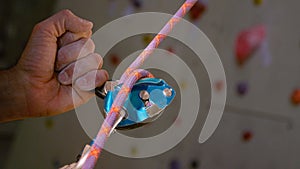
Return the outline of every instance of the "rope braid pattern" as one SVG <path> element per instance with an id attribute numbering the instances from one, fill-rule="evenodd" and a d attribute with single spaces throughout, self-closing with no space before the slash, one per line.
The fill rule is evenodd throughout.
<path id="1" fill-rule="evenodd" d="M 93 144 L 89 152 L 86 156 L 82 158 L 83 160 L 81 165 L 81 159 L 76 167 L 80 168 L 82 164 L 82 169 L 93 169 L 96 163 L 103 148 L 105 142 L 109 136 L 112 130 L 114 130 L 113 126 L 120 117 L 120 111 L 133 86 L 139 79 L 148 77 L 152 79 L 153 75 L 147 71 L 140 69 L 138 69 L 144 62 L 167 36 L 171 32 L 174 27 L 181 19 L 194 5 L 198 0 L 187 0 L 176 13 L 150 43 L 138 57 L 127 69 L 123 74 L 118 84 L 123 84 L 113 103 L 111 108 L 97 135 Z"/>

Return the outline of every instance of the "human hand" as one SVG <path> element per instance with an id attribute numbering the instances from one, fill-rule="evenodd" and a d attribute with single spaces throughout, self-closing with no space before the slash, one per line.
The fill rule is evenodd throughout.
<path id="1" fill-rule="evenodd" d="M 8 101 L 5 106 L 9 108 L 10 113 L 15 113 L 13 117 L 5 118 L 0 113 L 0 121 L 4 121 L 24 118 L 29 117 L 34 117 L 56 115 L 72 109 L 76 106 L 80 105 L 88 101 L 94 94 L 88 91 L 92 90 L 94 86 L 101 86 L 108 78 L 108 74 L 105 70 L 101 70 L 102 64 L 102 57 L 98 54 L 94 53 L 95 46 L 90 37 L 92 33 L 92 23 L 76 16 L 68 10 L 64 10 L 39 23 L 35 26 L 25 49 L 17 65 L 8 71 L 1 72 L 0 78 L 4 76 L 10 89 L 8 91 L 10 95 L 17 95 L 14 99 L 14 103 L 9 107 Z M 5 99 L 0 94 L 0 101 Z M 76 71 L 74 69 L 76 63 Z"/>

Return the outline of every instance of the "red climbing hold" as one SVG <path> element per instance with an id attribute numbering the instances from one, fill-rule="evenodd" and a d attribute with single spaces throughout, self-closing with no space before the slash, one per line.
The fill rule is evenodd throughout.
<path id="1" fill-rule="evenodd" d="M 300 89 L 295 89 L 297 90 L 294 90 L 293 94 L 292 92 L 291 100 L 293 104 L 298 105 L 300 104 Z"/>
<path id="2" fill-rule="evenodd" d="M 110 57 L 110 61 L 112 65 L 117 66 L 120 64 L 120 59 L 116 54 L 112 54 Z"/>
<path id="3" fill-rule="evenodd" d="M 243 141 L 247 142 L 251 141 L 251 140 L 253 137 L 253 133 L 250 131 L 246 131 L 244 132 L 242 137 Z"/>
<path id="4" fill-rule="evenodd" d="M 191 19 L 192 20 L 194 21 L 200 19 L 205 11 L 206 11 L 206 4 L 202 3 L 204 2 L 198 1 L 191 9 L 189 15 Z"/>
<path id="5" fill-rule="evenodd" d="M 261 25 L 253 27 L 252 27 L 248 29 L 244 30 L 239 33 L 237 38 L 236 41 L 236 48 L 235 50 L 237 62 L 242 65 L 251 55 L 262 43 L 264 40 L 266 35 L 266 31 L 265 26 Z"/>

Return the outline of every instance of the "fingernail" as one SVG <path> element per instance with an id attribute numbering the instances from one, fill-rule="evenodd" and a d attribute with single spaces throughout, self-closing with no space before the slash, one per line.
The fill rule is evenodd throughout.
<path id="1" fill-rule="evenodd" d="M 69 78 L 68 74 L 64 71 L 60 73 L 59 72 L 58 80 L 62 83 L 66 83 L 69 79 Z"/>
<path id="2" fill-rule="evenodd" d="M 78 79 L 77 79 L 76 83 L 78 87 L 82 90 L 90 90 L 91 87 L 88 82 L 86 78 L 82 77 Z"/>
<path id="3" fill-rule="evenodd" d="M 107 71 L 103 69 L 104 75 L 106 80 L 108 80 L 109 76 L 108 72 Z"/>

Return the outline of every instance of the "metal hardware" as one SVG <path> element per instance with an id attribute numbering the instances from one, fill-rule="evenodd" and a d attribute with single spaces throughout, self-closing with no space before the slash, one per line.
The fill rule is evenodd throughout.
<path id="1" fill-rule="evenodd" d="M 133 87 L 120 112 L 122 117 L 116 124 L 116 129 L 130 129 L 142 126 L 155 120 L 159 117 L 167 106 L 171 103 L 175 96 L 175 92 L 164 80 L 156 78 L 146 78 L 138 80 Z M 118 84 L 118 81 L 107 81 L 104 85 L 100 87 L 95 89 L 96 95 L 104 99 L 104 110 L 103 114 L 105 118 L 109 111 L 114 100 L 114 99 L 121 88 L 123 84 Z"/>

